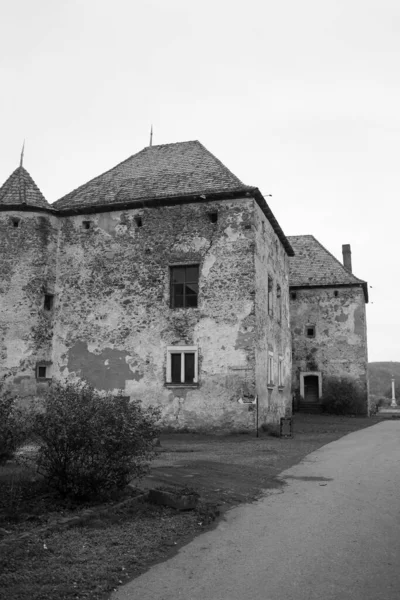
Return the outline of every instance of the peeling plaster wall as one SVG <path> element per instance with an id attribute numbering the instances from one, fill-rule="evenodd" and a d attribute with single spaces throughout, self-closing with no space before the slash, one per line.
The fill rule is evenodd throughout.
<path id="1" fill-rule="evenodd" d="M 56 288 L 57 300 L 53 358 L 56 378 L 74 380 L 85 378 L 102 390 L 122 390 L 133 399 L 141 399 L 144 405 L 159 405 L 162 409 L 162 426 L 176 430 L 246 430 L 255 427 L 253 408 L 238 402 L 250 384 L 254 386 L 256 321 L 254 306 L 255 292 L 255 263 L 254 202 L 252 198 L 236 200 L 173 205 L 104 213 L 96 215 L 64 217 L 60 220 L 60 240 Z M 199 386 L 194 388 L 165 386 L 167 349 L 171 345 L 193 345 L 199 348 Z M 200 264 L 199 304 L 197 308 L 170 309 L 169 264 Z M 212 224 L 207 213 L 218 210 L 218 223 Z M 91 227 L 84 230 L 82 221 L 91 221 Z M 134 219 L 139 216 L 143 219 L 140 228 Z M 246 367 L 246 382 L 242 379 Z"/>
<path id="2" fill-rule="evenodd" d="M 356 381 L 364 392 L 366 413 L 368 409 L 368 366 L 366 316 L 364 293 L 361 287 L 336 288 L 337 296 L 335 298 L 335 288 L 315 288 L 296 290 L 296 300 L 290 300 L 291 320 L 291 326 L 293 338 L 293 389 L 300 391 L 300 372 L 321 372 L 323 381 L 325 377 L 349 377 Z M 306 333 L 306 325 L 316 325 L 316 338 L 307 338 Z"/>
<path id="3" fill-rule="evenodd" d="M 256 344 L 255 348 L 256 358 L 256 387 L 259 400 L 259 414 L 260 422 L 267 422 L 276 421 L 287 412 L 291 412 L 292 403 L 291 394 L 291 340 L 289 310 L 289 276 L 288 257 L 284 248 L 259 206 L 255 205 L 254 222 L 256 248 L 255 253 L 255 302 Z M 273 283 L 272 304 L 272 315 L 268 315 L 268 275 L 272 278 Z M 273 352 L 273 385 L 268 385 L 268 352 Z M 283 385 L 278 387 L 278 358 L 282 356 L 283 366 Z M 281 312 L 278 309 L 277 286 L 281 287 Z"/>
<path id="4" fill-rule="evenodd" d="M 0 212 L 0 253 L 1 257 L 0 300 L 0 378 L 4 377 L 8 387 L 15 393 L 24 396 L 39 396 L 48 385 L 44 382 L 37 382 L 36 377 L 36 363 L 40 362 L 51 366 L 54 309 L 48 311 L 44 309 L 44 291 L 52 293 L 55 287 L 58 228 L 57 217 L 43 212 L 11 211 Z M 14 218 L 19 219 L 19 226 L 14 228 L 13 223 Z"/>

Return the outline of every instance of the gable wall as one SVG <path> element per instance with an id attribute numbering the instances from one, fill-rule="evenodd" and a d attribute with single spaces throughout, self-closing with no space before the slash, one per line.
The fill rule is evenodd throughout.
<path id="1" fill-rule="evenodd" d="M 55 375 L 62 379 L 84 379 L 104 390 L 122 390 L 132 398 L 141 399 L 145 405 L 156 404 L 162 408 L 162 421 L 164 428 L 197 430 L 228 429 L 232 430 L 253 429 L 255 412 L 238 402 L 243 392 L 243 366 L 247 369 L 247 384 L 254 381 L 255 298 L 253 203 L 252 198 L 232 201 L 209 202 L 112 212 L 95 215 L 62 218 L 57 275 L 57 302 L 53 360 Z M 199 350 L 199 384 L 197 388 L 166 387 L 166 357 L 168 345 L 196 345 Z M 171 309 L 169 305 L 169 264 L 200 263 L 199 308 Z M 206 214 L 212 209 L 218 209 L 218 224 L 212 224 Z M 82 228 L 83 220 L 91 220 L 94 226 L 87 231 Z M 143 227 L 136 227 L 135 215 L 143 218 Z"/>
<path id="2" fill-rule="evenodd" d="M 368 365 L 365 299 L 362 287 L 336 288 L 338 296 L 334 296 L 335 288 L 306 288 L 294 290 L 296 294 L 296 300 L 290 300 L 291 324 L 293 339 L 293 391 L 300 391 L 300 372 L 321 372 L 323 381 L 327 377 L 348 377 L 357 382 L 364 394 L 366 411 L 368 404 Z M 307 338 L 305 331 L 307 325 L 316 325 L 316 338 Z"/>

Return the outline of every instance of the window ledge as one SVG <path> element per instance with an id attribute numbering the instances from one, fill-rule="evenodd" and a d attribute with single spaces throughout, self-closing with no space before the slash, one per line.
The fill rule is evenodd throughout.
<path id="1" fill-rule="evenodd" d="M 195 389 L 199 387 L 199 384 L 197 383 L 190 384 L 182 383 L 165 383 L 165 387 L 168 388 L 190 388 Z"/>
<path id="2" fill-rule="evenodd" d="M 285 388 L 285 386 L 278 386 L 278 390 L 281 391 L 283 391 Z"/>
<path id="3" fill-rule="evenodd" d="M 273 389 L 275 388 L 275 384 L 268 383 L 270 384 L 267 385 L 267 389 Z"/>

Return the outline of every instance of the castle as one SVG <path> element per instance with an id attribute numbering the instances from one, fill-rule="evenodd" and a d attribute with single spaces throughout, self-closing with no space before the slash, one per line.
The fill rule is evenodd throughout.
<path id="1" fill-rule="evenodd" d="M 16 169 L 0 189 L 1 265 L 0 304 L 0 376 L 7 387 L 22 398 L 40 397 L 53 379 L 75 381 L 84 379 L 101 391 L 123 391 L 124 395 L 161 408 L 164 429 L 246 431 L 255 428 L 255 400 L 260 423 L 275 421 L 292 411 L 292 389 L 301 388 L 306 402 L 319 401 L 324 372 L 351 375 L 365 390 L 365 409 L 368 413 L 366 360 L 365 283 L 340 264 L 327 292 L 326 281 L 303 282 L 293 276 L 311 236 L 286 237 L 259 189 L 243 183 L 198 141 L 148 147 L 50 205 L 22 164 Z M 341 339 L 337 357 L 322 348 L 333 332 Z M 324 327 L 322 322 L 329 312 L 335 327 Z M 357 366 L 347 366 L 357 357 Z"/>

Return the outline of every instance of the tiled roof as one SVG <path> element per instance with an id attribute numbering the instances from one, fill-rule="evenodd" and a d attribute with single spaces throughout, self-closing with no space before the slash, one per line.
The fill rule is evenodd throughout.
<path id="1" fill-rule="evenodd" d="M 197 140 L 177 143 L 147 147 L 118 165 L 59 199 L 53 206 L 59 209 L 76 209 L 103 205 L 109 205 L 128 201 L 157 199 L 223 192 L 236 192 L 254 189 L 246 186 Z"/>
<path id="2" fill-rule="evenodd" d="M 311 235 L 302 235 L 298 236 L 288 236 L 288 239 L 296 255 L 289 259 L 289 278 L 290 286 L 298 286 L 302 287 L 313 286 L 364 284 L 366 287 L 366 282 L 356 277 L 345 268 L 342 263 L 338 260 Z"/>
<path id="3" fill-rule="evenodd" d="M 51 206 L 46 200 L 40 190 L 24 167 L 20 166 L 13 172 L 0 189 L 0 206 L 19 205 L 46 208 L 51 208 Z"/>

